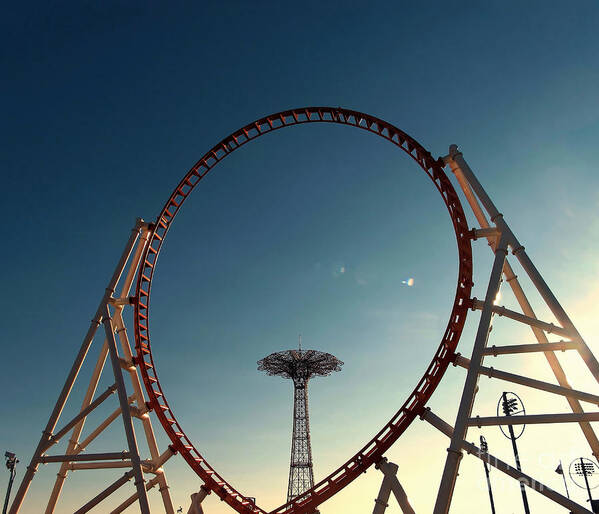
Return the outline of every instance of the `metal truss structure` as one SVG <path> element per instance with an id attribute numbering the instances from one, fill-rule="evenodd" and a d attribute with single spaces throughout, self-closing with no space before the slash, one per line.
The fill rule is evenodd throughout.
<path id="1" fill-rule="evenodd" d="M 450 166 L 476 218 L 480 228 L 472 230 L 473 239 L 486 239 L 495 255 L 484 300 L 470 299 L 468 303 L 473 310 L 480 310 L 481 314 L 471 356 L 469 360 L 458 353 L 454 358 L 454 363 L 466 369 L 467 374 L 454 427 L 448 425 L 429 410 L 425 410 L 421 417 L 450 437 L 450 444 L 433 514 L 448 513 L 463 452 L 474 453 L 505 473 L 575 513 L 591 512 L 534 479 L 480 450 L 465 440 L 469 426 L 496 426 L 514 424 L 558 423 L 573 422 L 578 424 L 595 458 L 599 457 L 599 442 L 590 421 L 599 420 L 599 412 L 584 412 L 581 401 L 599 405 L 599 396 L 589 393 L 572 389 L 555 351 L 576 350 L 595 380 L 599 382 L 599 364 L 587 345 L 499 211 L 455 145 L 451 145 L 444 162 Z M 533 388 L 564 397 L 573 412 L 514 416 L 481 417 L 472 415 L 478 380 L 481 375 Z M 484 357 L 524 353 L 543 353 L 559 385 L 537 380 L 505 371 L 483 366 Z M 488 347 L 493 315 L 503 316 L 530 327 L 537 343 Z M 507 257 L 510 250 L 557 321 L 557 324 L 538 319 Z M 503 280 L 508 283 L 520 307 L 521 313 L 494 304 Z M 556 342 L 548 340 L 551 334 L 561 336 L 561 340 Z"/>
<path id="2" fill-rule="evenodd" d="M 273 510 L 271 514 L 309 514 L 375 464 L 385 475 L 374 513 L 381 514 L 392 489 L 404 513 L 412 512 L 404 491 L 393 479 L 396 469 L 384 459 L 385 452 L 397 441 L 411 423 L 421 418 L 447 436 L 450 441 L 433 514 L 449 513 L 460 464 L 464 450 L 575 514 L 591 511 L 465 440 L 469 427 L 515 424 L 572 423 L 580 428 L 595 458 L 599 457 L 599 441 L 590 422 L 599 421 L 599 411 L 584 412 L 581 402 L 599 405 L 599 395 L 572 388 L 556 352 L 577 351 L 594 380 L 599 382 L 599 363 L 507 223 L 454 144 L 446 157 L 435 159 L 418 142 L 390 123 L 360 112 L 334 107 L 310 107 L 280 112 L 255 121 L 230 134 L 207 152 L 180 181 L 153 224 L 138 222 L 104 294 L 15 497 L 9 513 L 18 513 L 40 463 L 61 463 L 58 476 L 45 512 L 52 514 L 69 470 L 97 468 L 128 468 L 125 474 L 82 506 L 76 513 L 85 513 L 133 478 L 136 492 L 112 512 L 120 512 L 137 501 L 143 514 L 149 513 L 146 491 L 158 484 L 166 513 L 173 511 L 162 465 L 177 451 L 205 484 L 195 496 L 190 512 L 201 512 L 201 502 L 211 491 L 240 514 L 266 513 L 249 494 L 242 494 L 209 464 L 183 431 L 164 395 L 152 354 L 149 326 L 151 287 L 160 251 L 176 214 L 201 179 L 225 157 L 252 140 L 279 129 L 303 124 L 328 123 L 357 128 L 383 138 L 410 156 L 430 178 L 446 206 L 456 236 L 459 265 L 456 292 L 449 321 L 431 362 L 411 394 L 387 423 L 371 439 L 337 469 L 302 494 Z M 533 388 L 565 399 L 571 412 L 485 417 L 473 415 L 480 376 Z M 466 369 L 466 376 L 453 427 L 426 406 L 450 364 Z M 58 421 L 100 325 L 104 326 L 105 339 L 98 349 L 99 355 L 79 413 L 57 430 Z M 543 355 L 555 377 L 555 384 L 484 365 L 484 358 L 523 354 Z M 472 297 L 472 244 L 478 240 L 486 241 L 494 253 L 484 300 Z M 536 342 L 528 344 L 487 345 L 494 316 L 500 316 L 530 328 Z M 87 446 L 112 422 L 121 417 L 128 447 L 126 452 L 86 453 Z M 80 440 L 87 416 L 116 391 L 121 406 L 84 439 Z M 456 352 L 469 309 L 481 312 L 473 347 L 469 359 Z M 538 293 L 556 320 L 538 319 L 524 290 Z M 494 304 L 502 283 L 510 286 L 521 310 L 517 311 Z M 115 382 L 103 394 L 95 395 L 102 369 L 109 356 Z M 460 198 L 444 169 L 448 165 L 478 224 L 474 229 L 469 226 Z M 150 414 L 155 416 L 172 443 L 160 454 L 154 437 Z M 123 309 L 133 307 L 136 355 L 132 353 L 123 319 Z M 151 458 L 141 460 L 133 420 L 141 421 Z M 508 251 L 530 279 L 532 286 L 522 285 L 508 259 Z M 50 456 L 47 452 L 70 432 L 66 453 Z M 127 375 L 133 392 L 128 394 L 124 381 Z M 132 297 L 129 292 L 135 279 L 136 287 Z M 154 475 L 146 482 L 143 475 Z"/>
<path id="3" fill-rule="evenodd" d="M 389 462 L 384 456 L 375 467 L 383 473 L 384 477 L 377 497 L 375 503 L 373 514 L 383 514 L 388 506 L 387 502 L 392 491 L 404 514 L 416 514 L 410 504 L 405 491 L 397 478 L 398 466 L 399 465 Z"/>
<path id="4" fill-rule="evenodd" d="M 134 301 L 130 292 L 140 260 L 153 226 L 138 218 L 112 277 L 109 282 L 64 385 L 9 511 L 12 514 L 18 513 L 33 478 L 40 464 L 51 463 L 61 463 L 52 492 L 45 508 L 46 514 L 54 512 L 69 471 L 114 468 L 129 469 L 123 475 L 84 504 L 76 513 L 81 514 L 90 510 L 132 479 L 135 484 L 135 493 L 110 512 L 117 514 L 138 501 L 142 512 L 150 512 L 146 492 L 158 484 L 166 514 L 175 514 L 162 465 L 176 452 L 170 447 L 160 454 L 154 434 L 151 420 L 124 322 L 123 309 Z M 102 325 L 105 339 L 98 349 L 98 356 L 79 413 L 57 430 L 56 429 L 65 405 L 94 340 L 99 339 Z M 129 451 L 94 453 L 85 452 L 90 444 L 119 417 L 122 422 Z M 120 406 L 83 439 L 81 437 L 87 417 L 116 391 Z M 94 398 L 107 358 L 110 359 L 114 382 L 106 391 Z M 133 420 L 138 419 L 142 426 L 150 455 L 149 459 L 141 460 Z M 65 454 L 60 455 L 47 455 L 48 451 L 70 433 Z M 129 394 L 125 385 L 127 375 L 133 393 Z M 154 475 L 148 482 L 144 481 L 144 473 Z"/>
<path id="5" fill-rule="evenodd" d="M 315 376 L 327 376 L 336 371 L 340 371 L 343 363 L 334 356 L 328 353 L 312 350 L 301 350 L 301 338 L 300 348 L 296 350 L 288 350 L 271 354 L 258 362 L 258 370 L 264 371 L 271 376 L 280 376 L 284 378 L 293 380 L 294 390 L 294 407 L 290 467 L 287 498 L 287 502 L 291 502 L 296 498 L 300 497 L 314 486 L 313 464 L 310 437 L 308 405 L 308 381 Z"/>

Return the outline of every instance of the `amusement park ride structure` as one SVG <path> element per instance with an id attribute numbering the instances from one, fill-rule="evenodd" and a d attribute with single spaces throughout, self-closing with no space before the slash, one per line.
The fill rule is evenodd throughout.
<path id="1" fill-rule="evenodd" d="M 273 353 L 258 362 L 258 370 L 264 371 L 271 376 L 280 376 L 293 381 L 294 389 L 294 408 L 290 468 L 287 498 L 287 503 L 302 495 L 314 486 L 313 462 L 310 437 L 308 403 L 308 384 L 310 379 L 315 376 L 327 376 L 336 371 L 340 371 L 343 363 L 334 356 L 328 353 L 312 350 L 301 350 L 301 335 L 298 349 Z"/>
<path id="2" fill-rule="evenodd" d="M 200 492 L 194 494 L 190 512 L 201 512 L 201 501 L 211 491 L 238 513 L 266 513 L 250 495 L 239 492 L 205 459 L 184 432 L 167 401 L 155 366 L 150 339 L 149 322 L 151 287 L 159 253 L 176 214 L 201 179 L 226 156 L 247 143 L 274 130 L 302 124 L 329 123 L 357 128 L 381 137 L 409 155 L 430 178 L 448 209 L 457 242 L 459 268 L 455 299 L 447 327 L 432 360 L 412 393 L 377 434 L 337 469 L 301 495 L 272 510 L 272 514 L 309 514 L 374 465 L 385 475 L 373 512 L 381 514 L 392 490 L 404 513 L 413 512 L 395 474 L 398 467 L 386 460 L 385 453 L 418 417 L 448 436 L 450 442 L 433 513 L 442 514 L 449 512 L 460 464 L 464 450 L 573 513 L 587 513 L 591 511 L 465 440 L 469 427 L 568 422 L 578 425 L 596 459 L 599 455 L 599 441 L 590 422 L 599 420 L 599 411 L 584 412 L 581 402 L 599 405 L 599 396 L 585 391 L 572 389 L 556 351 L 577 351 L 593 378 L 599 382 L 599 364 L 500 212 L 454 144 L 445 157 L 436 159 L 408 134 L 382 120 L 360 112 L 334 107 L 312 107 L 289 110 L 264 117 L 239 129 L 210 149 L 181 180 L 153 224 L 138 220 L 103 296 L 10 508 L 10 514 L 18 514 L 40 463 L 60 463 L 60 470 L 44 512 L 53 513 L 69 471 L 78 469 L 125 468 L 127 472 L 97 494 L 90 493 L 89 499 L 76 513 L 86 513 L 133 479 L 136 491 L 110 512 L 119 513 L 137 501 L 142 514 L 150 513 L 146 491 L 158 485 L 166 513 L 174 513 L 163 466 L 177 452 L 204 483 Z M 572 413 L 485 417 L 472 415 L 480 375 L 536 389 L 565 398 Z M 466 369 L 466 377 L 453 427 L 426 406 L 450 364 Z M 485 357 L 526 354 L 544 355 L 556 379 L 556 384 L 482 365 Z M 104 337 L 96 345 L 99 354 L 79 413 L 57 429 L 59 420 L 84 361 L 102 326 Z M 493 316 L 500 316 L 530 327 L 536 343 L 487 346 Z M 472 297 L 472 242 L 485 240 L 495 255 L 484 300 Z M 86 448 L 108 425 L 120 418 L 129 448 L 125 452 L 87 453 Z M 538 319 L 507 257 L 509 250 L 529 278 L 557 322 Z M 468 310 L 481 311 L 471 356 L 467 358 L 456 352 Z M 88 415 L 116 391 L 120 406 L 82 440 L 84 424 Z M 520 307 L 520 312 L 494 304 L 502 282 L 508 283 Z M 479 225 L 470 229 L 459 196 L 445 171 L 448 165 Z M 96 391 L 107 357 L 110 361 L 115 383 L 97 397 Z M 159 452 L 151 418 L 155 418 L 172 442 L 163 452 Z M 134 420 L 140 421 L 151 458 L 141 459 Z M 122 310 L 133 308 L 135 347 L 133 354 Z M 70 433 L 65 453 L 51 456 L 51 448 Z M 131 393 L 124 385 L 128 376 Z"/>

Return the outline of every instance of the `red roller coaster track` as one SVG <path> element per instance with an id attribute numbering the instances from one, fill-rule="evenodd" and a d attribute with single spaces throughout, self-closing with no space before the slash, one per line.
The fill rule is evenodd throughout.
<path id="1" fill-rule="evenodd" d="M 140 369 L 151 406 L 172 442 L 173 449 L 179 452 L 190 466 L 212 491 L 239 513 L 265 513 L 266 511 L 254 504 L 252 499 L 238 492 L 206 461 L 185 434 L 169 406 L 158 378 L 151 350 L 149 327 L 149 310 L 151 287 L 158 256 L 169 228 L 186 198 L 208 172 L 230 153 L 252 140 L 280 128 L 316 122 L 334 123 L 363 129 L 388 140 L 412 157 L 432 180 L 448 209 L 457 239 L 459 266 L 457 290 L 450 318 L 442 339 L 432 361 L 414 390 L 396 413 L 371 440 L 346 462 L 300 497 L 273 510 L 273 514 L 300 514 L 314 511 L 320 504 L 337 493 L 379 460 L 410 424 L 423 410 L 453 358 L 465 322 L 472 284 L 472 265 L 471 240 L 464 212 L 458 196 L 443 169 L 443 162 L 435 159 L 414 139 L 389 123 L 364 113 L 340 108 L 324 107 L 309 107 L 280 112 L 260 119 L 243 127 L 222 140 L 202 157 L 187 173 L 171 195 L 157 218 L 141 261 L 137 282 L 135 314 L 136 362 Z"/>

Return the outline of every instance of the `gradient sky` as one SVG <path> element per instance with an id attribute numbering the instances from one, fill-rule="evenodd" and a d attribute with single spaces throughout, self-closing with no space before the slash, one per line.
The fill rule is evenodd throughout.
<path id="1" fill-rule="evenodd" d="M 599 175 L 596 168 L 599 131 L 599 6 L 594 1 L 460 2 L 415 2 L 251 2 L 193 3 L 65 2 L 5 6 L 1 23 L 2 93 L 1 141 L 4 215 L 1 312 L 3 343 L 0 443 L 20 456 L 20 479 L 136 217 L 152 220 L 180 178 L 207 149 L 240 126 L 272 112 L 307 105 L 341 106 L 370 113 L 401 127 L 438 157 L 456 142 L 594 351 L 599 354 L 597 303 L 599 299 Z M 292 391 L 289 383 L 256 372 L 256 361 L 269 353 L 293 347 L 302 333 L 304 346 L 330 352 L 345 362 L 342 372 L 310 383 L 310 403 L 316 480 L 323 477 L 367 441 L 401 404 L 426 367 L 445 329 L 455 289 L 457 264 L 455 243 L 446 209 L 429 180 L 402 152 L 372 135 L 338 126 L 294 127 L 262 138 L 228 157 L 195 191 L 170 230 L 153 286 L 152 339 L 160 377 L 177 418 L 211 463 L 245 494 L 256 496 L 261 507 L 274 508 L 284 501 L 288 473 Z M 400 465 L 400 477 L 417 512 L 431 512 L 448 441 L 423 422 L 416 422 L 388 455 Z M 576 427 L 528 427 L 520 443 L 524 469 L 561 492 L 564 486 L 553 470 L 559 461 L 590 454 Z M 381 479 L 373 469 L 321 508 L 323 514 L 371 512 Z M 481 463 L 465 457 L 455 495 L 454 512 L 489 511 Z M 122 473 L 78 471 L 69 476 L 58 512 L 72 512 Z M 175 506 L 188 507 L 188 498 L 201 484 L 178 456 L 165 466 Z M 430 405 L 452 424 L 465 372 L 451 368 Z M 48 464 L 37 474 L 22 514 L 38 514 L 58 468 Z M 522 512 L 517 485 L 493 473 L 499 512 Z M 499 319 L 494 330 L 495 344 L 532 342 L 531 332 Z M 475 248 L 475 296 L 483 297 L 491 254 L 482 241 Z M 493 453 L 512 463 L 510 446 L 497 429 L 470 430 L 469 441 L 484 433 Z M 566 411 L 564 402 L 512 387 L 523 395 L 530 412 Z M 491 364 L 551 380 L 539 357 Z M 476 414 L 491 415 L 503 385 L 483 380 Z M 117 425 L 89 451 L 119 451 L 126 445 Z M 574 386 L 596 391 L 596 384 L 584 379 L 578 360 L 569 359 Z M 531 491 L 529 496 L 534 512 L 563 512 Z M 467 355 L 476 328 L 477 314 L 471 313 L 461 346 Z M 206 502 L 207 514 L 231 512 L 212 495 Z M 76 390 L 64 416 L 77 411 L 82 392 Z M 583 503 L 585 493 L 571 485 L 573 496 Z M 151 492 L 150 500 L 160 513 L 158 492 Z M 116 398 L 97 415 L 114 410 Z M 108 369 L 99 390 L 111 383 Z M 156 426 L 162 449 L 168 443 Z M 400 512 L 393 502 L 387 512 Z"/>

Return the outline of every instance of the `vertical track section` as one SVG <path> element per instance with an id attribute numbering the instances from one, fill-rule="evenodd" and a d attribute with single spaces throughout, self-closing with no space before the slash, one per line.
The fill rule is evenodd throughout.
<path id="1" fill-rule="evenodd" d="M 273 514 L 300 514 L 314 511 L 320 504 L 341 490 L 378 461 L 389 448 L 423 410 L 455 355 L 455 350 L 461 335 L 466 318 L 472 285 L 472 265 L 471 234 L 458 196 L 443 169 L 443 160 L 435 160 L 417 141 L 396 127 L 378 118 L 357 111 L 331 107 L 307 107 L 280 112 L 257 120 L 232 133 L 212 148 L 188 171 L 169 198 L 153 225 L 149 243 L 141 260 L 137 281 L 135 315 L 136 363 L 139 367 L 149 398 L 149 403 L 172 442 L 173 449 L 178 451 L 211 491 L 240 513 L 266 513 L 247 495 L 243 495 L 224 479 L 203 457 L 183 431 L 167 401 L 156 370 L 150 344 L 149 313 L 151 286 L 159 254 L 168 231 L 176 215 L 189 195 L 207 173 L 229 154 L 258 137 L 282 128 L 312 123 L 328 123 L 344 125 L 367 131 L 389 141 L 411 157 L 429 177 L 440 194 L 448 210 L 457 240 L 459 267 L 457 288 L 450 318 L 440 344 L 431 362 L 413 391 L 396 413 L 370 441 L 340 467 L 301 496 L 273 510 Z"/>

